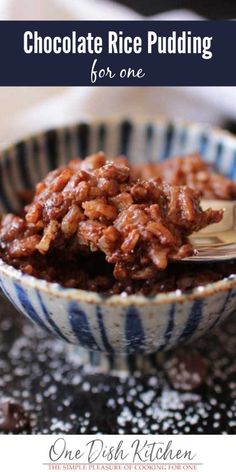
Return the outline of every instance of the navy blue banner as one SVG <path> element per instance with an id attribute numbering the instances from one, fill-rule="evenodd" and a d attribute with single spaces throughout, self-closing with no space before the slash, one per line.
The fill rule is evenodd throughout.
<path id="1" fill-rule="evenodd" d="M 236 84 L 235 48 L 236 40 L 236 23 L 232 21 L 180 21 L 176 22 L 166 21 L 81 21 L 0 21 L 0 86 L 114 86 L 177 86 L 212 85 L 219 86 Z"/>

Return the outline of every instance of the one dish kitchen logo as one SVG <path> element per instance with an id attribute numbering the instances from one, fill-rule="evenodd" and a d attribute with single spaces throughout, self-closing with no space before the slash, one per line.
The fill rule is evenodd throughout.
<path id="1" fill-rule="evenodd" d="M 87 440 L 85 437 L 79 440 L 79 448 L 76 437 L 70 438 L 58 437 L 49 447 L 47 460 L 43 464 L 47 470 L 53 471 L 58 470 L 63 471 L 67 470 L 108 471 L 187 471 L 200 470 L 201 463 L 197 458 L 196 452 L 190 449 L 181 448 L 177 448 L 174 444 L 172 440 L 166 441 L 157 441 L 142 439 L 127 438 L 125 440 L 117 440 L 112 436 L 108 438 Z"/>

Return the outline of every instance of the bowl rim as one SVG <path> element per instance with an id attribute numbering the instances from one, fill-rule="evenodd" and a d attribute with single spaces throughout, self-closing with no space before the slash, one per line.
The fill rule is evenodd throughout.
<path id="1" fill-rule="evenodd" d="M 227 141 L 227 145 L 229 146 L 234 144 L 236 149 L 236 135 L 227 130 L 211 124 L 206 121 L 198 122 L 190 119 L 180 118 L 173 118 L 159 114 L 152 116 L 143 114 L 135 116 L 119 114 L 118 115 L 99 118 L 95 118 L 87 116 L 78 121 L 72 121 L 59 126 L 40 129 L 34 133 L 30 133 L 18 138 L 10 143 L 3 143 L 0 147 L 0 159 L 2 154 L 9 152 L 15 148 L 20 143 L 26 143 L 33 139 L 40 139 L 47 133 L 55 131 L 59 132 L 64 132 L 69 129 L 72 129 L 81 125 L 97 126 L 107 124 L 118 125 L 125 122 L 133 123 L 137 125 L 152 124 L 157 124 L 165 126 L 172 125 L 186 127 L 191 130 L 197 130 L 207 134 L 211 133 Z"/>
<path id="2" fill-rule="evenodd" d="M 142 306 L 151 304 L 154 305 L 162 305 L 167 303 L 192 301 L 212 295 L 216 293 L 230 290 L 236 286 L 236 274 L 232 274 L 215 282 L 209 283 L 203 286 L 198 286 L 192 289 L 183 291 L 179 289 L 173 291 L 160 293 L 154 296 L 147 296 L 139 294 L 134 294 L 130 295 L 123 293 L 116 295 L 105 295 L 98 292 L 74 288 L 67 288 L 55 282 L 49 282 L 24 273 L 21 271 L 6 263 L 0 257 L 0 278 L 2 274 L 18 282 L 24 283 L 25 286 L 45 292 L 49 295 L 56 296 L 65 299 L 69 299 L 92 304 L 97 304 L 102 303 L 109 306 L 120 305 L 124 306 L 131 305 L 137 305 Z M 131 117 L 122 115 L 114 117 L 106 117 L 99 119 L 87 118 L 57 127 L 45 129 L 17 140 L 12 144 L 0 149 L 0 159 L 2 154 L 11 151 L 20 142 L 27 143 L 29 140 L 42 137 L 46 133 L 52 131 L 62 132 L 74 127 L 85 124 L 94 126 L 104 124 L 119 124 L 127 121 L 136 124 L 157 124 L 166 126 L 171 125 L 186 127 L 191 130 L 199 130 L 207 135 L 210 133 L 226 141 L 226 145 L 230 147 L 234 145 L 236 151 L 236 136 L 226 130 L 211 125 L 205 122 L 196 122 L 191 120 L 170 118 L 163 116 L 141 116 Z"/>
<path id="3" fill-rule="evenodd" d="M 49 282 L 24 273 L 21 271 L 6 263 L 0 257 L 0 279 L 3 274 L 16 282 L 22 284 L 26 289 L 29 288 L 41 291 L 49 295 L 59 297 L 64 299 L 94 304 L 104 304 L 108 306 L 121 306 L 126 307 L 132 305 L 140 306 L 153 305 L 161 305 L 176 302 L 180 303 L 197 300 L 221 292 L 230 290 L 236 286 L 236 273 L 224 278 L 216 282 L 210 283 L 203 286 L 198 286 L 192 289 L 186 291 L 182 291 L 178 289 L 173 291 L 160 293 L 153 296 L 148 296 L 137 294 L 127 295 L 125 292 L 117 295 L 105 295 L 98 292 L 74 288 L 67 288 L 55 282 Z"/>

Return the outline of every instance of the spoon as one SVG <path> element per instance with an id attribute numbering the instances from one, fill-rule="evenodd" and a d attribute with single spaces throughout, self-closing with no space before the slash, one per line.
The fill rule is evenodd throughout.
<path id="1" fill-rule="evenodd" d="M 196 233 L 193 233 L 189 238 L 195 250 L 195 254 L 192 256 L 183 258 L 182 261 L 195 262 L 217 262 L 230 260 L 236 258 L 236 201 L 208 200 L 202 200 L 201 205 L 204 210 L 211 208 L 214 210 L 224 209 L 223 219 L 218 223 L 213 224 Z"/>

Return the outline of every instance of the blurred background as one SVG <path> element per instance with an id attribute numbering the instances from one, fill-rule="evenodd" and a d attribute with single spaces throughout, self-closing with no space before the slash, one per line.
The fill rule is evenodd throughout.
<path id="1" fill-rule="evenodd" d="M 235 18 L 236 8 L 236 4 L 235 0 L 182 0 L 184 1 L 178 0 L 119 0 L 119 4 L 120 3 L 134 9 L 136 11 L 143 15 L 147 16 L 156 14 L 177 9 L 185 9 L 194 11 L 199 14 L 210 19 L 228 19 Z"/>
<path id="2" fill-rule="evenodd" d="M 2 147 L 24 136 L 43 129 L 92 118 L 146 116 L 164 115 L 205 122 L 235 130 L 236 112 L 236 87 L 151 87 L 146 88 L 108 87 L 73 87 L 69 88 L 59 87 L 28 87 L 14 88 L 6 87 L 0 89 L 0 146 Z M 143 19 L 166 20 L 230 19 L 236 18 L 236 2 L 228 0 L 194 0 L 122 0 L 116 1 L 106 0 L 0 0 L 0 19 L 6 19 L 89 20 L 138 20 Z"/>

